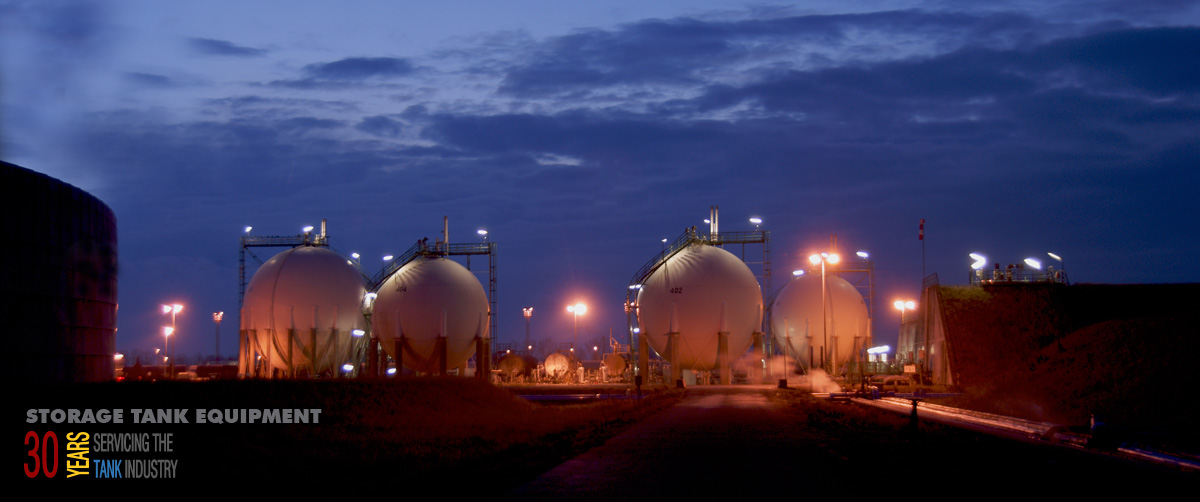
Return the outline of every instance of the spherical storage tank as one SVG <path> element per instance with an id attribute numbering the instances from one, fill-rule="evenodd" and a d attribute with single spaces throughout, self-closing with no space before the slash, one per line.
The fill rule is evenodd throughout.
<path id="1" fill-rule="evenodd" d="M 673 256 L 645 280 L 637 296 L 637 316 L 642 335 L 646 336 L 651 347 L 659 354 L 668 357 L 668 332 L 677 331 L 680 343 L 678 364 L 684 369 L 709 370 L 716 368 L 718 363 L 718 332 L 728 332 L 728 353 L 730 362 L 735 360 L 750 347 L 761 320 L 762 301 L 760 287 L 753 273 L 737 256 L 711 245 L 693 244 Z"/>
<path id="2" fill-rule="evenodd" d="M 452 260 L 441 257 L 420 257 L 401 267 L 380 286 L 373 310 L 372 322 L 374 335 L 379 338 L 386 351 L 396 359 L 395 342 L 403 335 L 406 342 L 402 359 L 403 365 L 418 372 L 434 373 L 439 371 L 438 337 L 445 336 L 446 369 L 459 368 L 461 374 L 475 349 L 475 339 L 488 337 L 488 300 L 481 284 L 469 270 Z"/>
<path id="3" fill-rule="evenodd" d="M 317 374 L 337 372 L 348 361 L 351 350 L 352 330 L 365 328 L 362 305 L 367 283 L 361 274 L 347 259 L 324 247 L 300 246 L 277 254 L 261 266 L 251 280 L 245 295 L 241 329 L 247 330 L 252 348 L 261 357 L 265 367 L 294 372 L 308 371 Z"/>
<path id="4" fill-rule="evenodd" d="M 772 306 L 770 325 L 775 340 L 781 348 L 790 342 L 789 357 L 794 357 L 804 367 L 821 365 L 821 354 L 827 337 L 831 351 L 827 356 L 833 363 L 835 369 L 850 360 L 853 356 L 856 337 L 863 341 L 868 334 L 868 312 L 861 293 L 849 282 L 837 276 L 827 275 L 826 280 L 827 295 L 824 301 L 827 316 L 822 315 L 823 304 L 821 291 L 822 279 L 818 273 L 794 278 L 778 294 Z M 828 332 L 822 330 L 822 322 L 828 322 Z M 784 335 L 785 319 L 788 337 Z"/>

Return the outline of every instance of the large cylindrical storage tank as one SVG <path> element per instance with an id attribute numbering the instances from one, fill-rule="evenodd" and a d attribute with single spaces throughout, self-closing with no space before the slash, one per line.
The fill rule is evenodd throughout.
<path id="1" fill-rule="evenodd" d="M 855 343 L 864 341 L 868 334 L 868 311 L 862 295 L 854 286 L 844 279 L 833 275 L 826 275 L 826 295 L 824 301 L 826 315 L 822 316 L 822 279 L 819 273 L 795 277 L 779 292 L 772 306 L 770 324 L 772 335 L 779 347 L 791 344 L 787 355 L 805 368 L 821 366 L 821 355 L 827 337 L 829 350 L 825 355 L 833 363 L 832 367 L 836 370 L 854 357 Z M 827 328 L 823 330 L 823 322 Z"/>
<path id="2" fill-rule="evenodd" d="M 8 365 L 9 382 L 94 382 L 114 379 L 117 301 L 117 231 L 114 213 L 100 200 L 84 191 L 61 181 L 16 165 L 0 161 L 0 194 L 5 214 L 9 215 L 7 233 L 15 238 L 5 249 L 0 270 L 0 302 L 4 307 L 4 320 L 10 341 L 17 347 L 15 361 Z"/>
<path id="3" fill-rule="evenodd" d="M 643 282 L 637 296 L 637 316 L 641 333 L 657 353 L 670 361 L 669 342 L 672 332 L 679 343 L 676 362 L 682 369 L 711 370 L 718 368 L 720 333 L 726 332 L 728 362 L 735 360 L 749 348 L 761 321 L 762 304 L 760 287 L 754 274 L 737 256 L 717 247 L 704 244 L 692 244 L 670 258 Z"/>
<path id="4" fill-rule="evenodd" d="M 468 269 L 454 261 L 443 257 L 419 257 L 400 268 L 379 287 L 372 318 L 373 332 L 389 355 L 400 358 L 404 366 L 421 373 L 435 373 L 440 372 L 443 343 L 446 371 L 459 367 L 459 374 L 464 374 L 468 360 L 476 351 L 476 338 L 487 339 L 489 326 L 489 308 L 486 293 L 478 280 Z M 403 334 L 405 344 L 403 355 L 396 354 L 396 343 Z"/>
<path id="5" fill-rule="evenodd" d="M 365 319 L 362 314 L 362 304 L 366 289 L 366 281 L 360 272 L 347 259 L 324 247 L 300 246 L 277 254 L 261 266 L 252 278 L 246 291 L 240 327 L 247 333 L 251 347 L 260 357 L 263 370 L 285 376 L 299 374 L 336 375 L 342 365 L 349 362 L 353 330 L 365 328 Z"/>

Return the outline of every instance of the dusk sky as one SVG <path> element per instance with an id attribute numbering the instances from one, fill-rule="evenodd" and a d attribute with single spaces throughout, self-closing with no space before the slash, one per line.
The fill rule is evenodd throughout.
<path id="1" fill-rule="evenodd" d="M 894 345 L 899 319 L 891 300 L 917 296 L 923 265 L 918 220 L 926 219 L 926 269 L 946 284 L 966 283 L 972 251 L 1004 265 L 1056 252 L 1074 283 L 1198 282 L 1200 266 L 1200 1 L 815 1 L 790 4 L 723 1 L 619 2 L 510 1 L 380 2 L 146 1 L 74 2 L 0 0 L 0 158 L 78 186 L 103 200 L 117 214 L 119 261 L 118 351 L 161 345 L 162 303 L 181 302 L 179 353 L 213 352 L 213 311 L 224 311 L 221 352 L 232 356 L 237 348 L 238 240 L 247 224 L 259 235 L 292 235 L 327 218 L 331 245 L 341 253 L 359 252 L 369 273 L 425 236 L 436 240 L 447 215 L 452 242 L 475 242 L 482 227 L 498 245 L 499 342 L 523 340 L 522 307 L 534 306 L 533 337 L 570 341 L 572 319 L 564 305 L 582 299 L 591 309 L 580 321 L 581 340 L 625 328 L 622 304 L 631 275 L 687 226 L 702 226 L 710 205 L 720 205 L 722 230 L 751 230 L 754 215 L 769 229 L 776 289 L 837 234 L 840 251 L 869 250 L 876 265 L 875 340 Z"/>

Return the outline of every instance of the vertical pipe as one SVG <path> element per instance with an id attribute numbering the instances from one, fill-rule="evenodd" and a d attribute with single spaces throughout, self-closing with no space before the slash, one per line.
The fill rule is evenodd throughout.
<path id="1" fill-rule="evenodd" d="M 787 388 L 787 380 L 789 373 L 788 360 L 787 355 L 791 347 L 790 342 L 790 335 L 787 316 L 784 319 L 784 335 L 783 356 L 784 356 L 779 383 L 779 388 Z"/>
<path id="2" fill-rule="evenodd" d="M 713 223 L 713 233 L 714 237 L 719 236 L 719 206 L 713 205 L 713 217 L 712 219 Z"/>

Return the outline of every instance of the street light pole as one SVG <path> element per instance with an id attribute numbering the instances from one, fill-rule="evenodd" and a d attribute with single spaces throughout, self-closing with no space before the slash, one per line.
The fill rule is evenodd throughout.
<path id="1" fill-rule="evenodd" d="M 526 321 L 526 330 L 525 345 L 530 356 L 531 355 L 530 332 L 530 322 L 533 310 L 533 307 L 527 307 L 523 309 L 523 314 Z"/>
<path id="2" fill-rule="evenodd" d="M 170 313 L 172 318 L 171 331 L 168 336 L 174 333 L 176 326 L 176 314 L 182 310 L 183 306 L 179 304 L 173 304 L 169 305 L 162 305 L 162 312 L 165 314 Z M 175 355 L 174 350 L 175 344 L 174 339 L 167 338 L 171 349 L 170 358 L 169 371 L 172 379 L 175 378 L 174 366 L 175 362 Z"/>
<path id="3" fill-rule="evenodd" d="M 220 324 L 223 318 L 223 311 L 213 312 L 213 319 L 216 326 L 215 345 L 215 356 L 218 361 L 220 360 Z"/>
<path id="4" fill-rule="evenodd" d="M 163 327 L 164 335 L 164 354 L 166 353 L 167 347 L 171 346 L 171 341 L 170 337 L 174 330 L 174 327 Z M 169 368 L 173 369 L 174 362 L 173 357 L 167 356 L 163 356 L 168 358 L 169 364 Z"/>
<path id="5" fill-rule="evenodd" d="M 828 324 L 827 299 L 826 263 L 833 264 L 837 264 L 840 259 L 838 254 L 834 253 L 820 253 L 809 256 L 810 262 L 814 265 L 821 264 L 821 285 L 823 333 L 822 368 L 828 373 L 832 373 L 830 368 L 832 352 L 828 345 Z"/>
<path id="6" fill-rule="evenodd" d="M 587 309 L 586 305 L 580 302 L 567 307 L 567 311 L 574 314 L 574 342 L 572 346 L 572 353 L 578 357 L 576 350 L 578 343 L 578 316 L 586 313 Z"/>
<path id="7" fill-rule="evenodd" d="M 896 300 L 893 304 L 895 308 L 901 312 L 901 321 L 898 342 L 903 343 L 904 341 L 904 333 L 905 317 L 904 315 L 906 310 L 915 310 L 917 304 L 912 300 Z M 897 354 L 899 359 L 899 354 L 903 347 L 897 347 Z M 915 344 L 915 337 L 913 341 Z"/>

